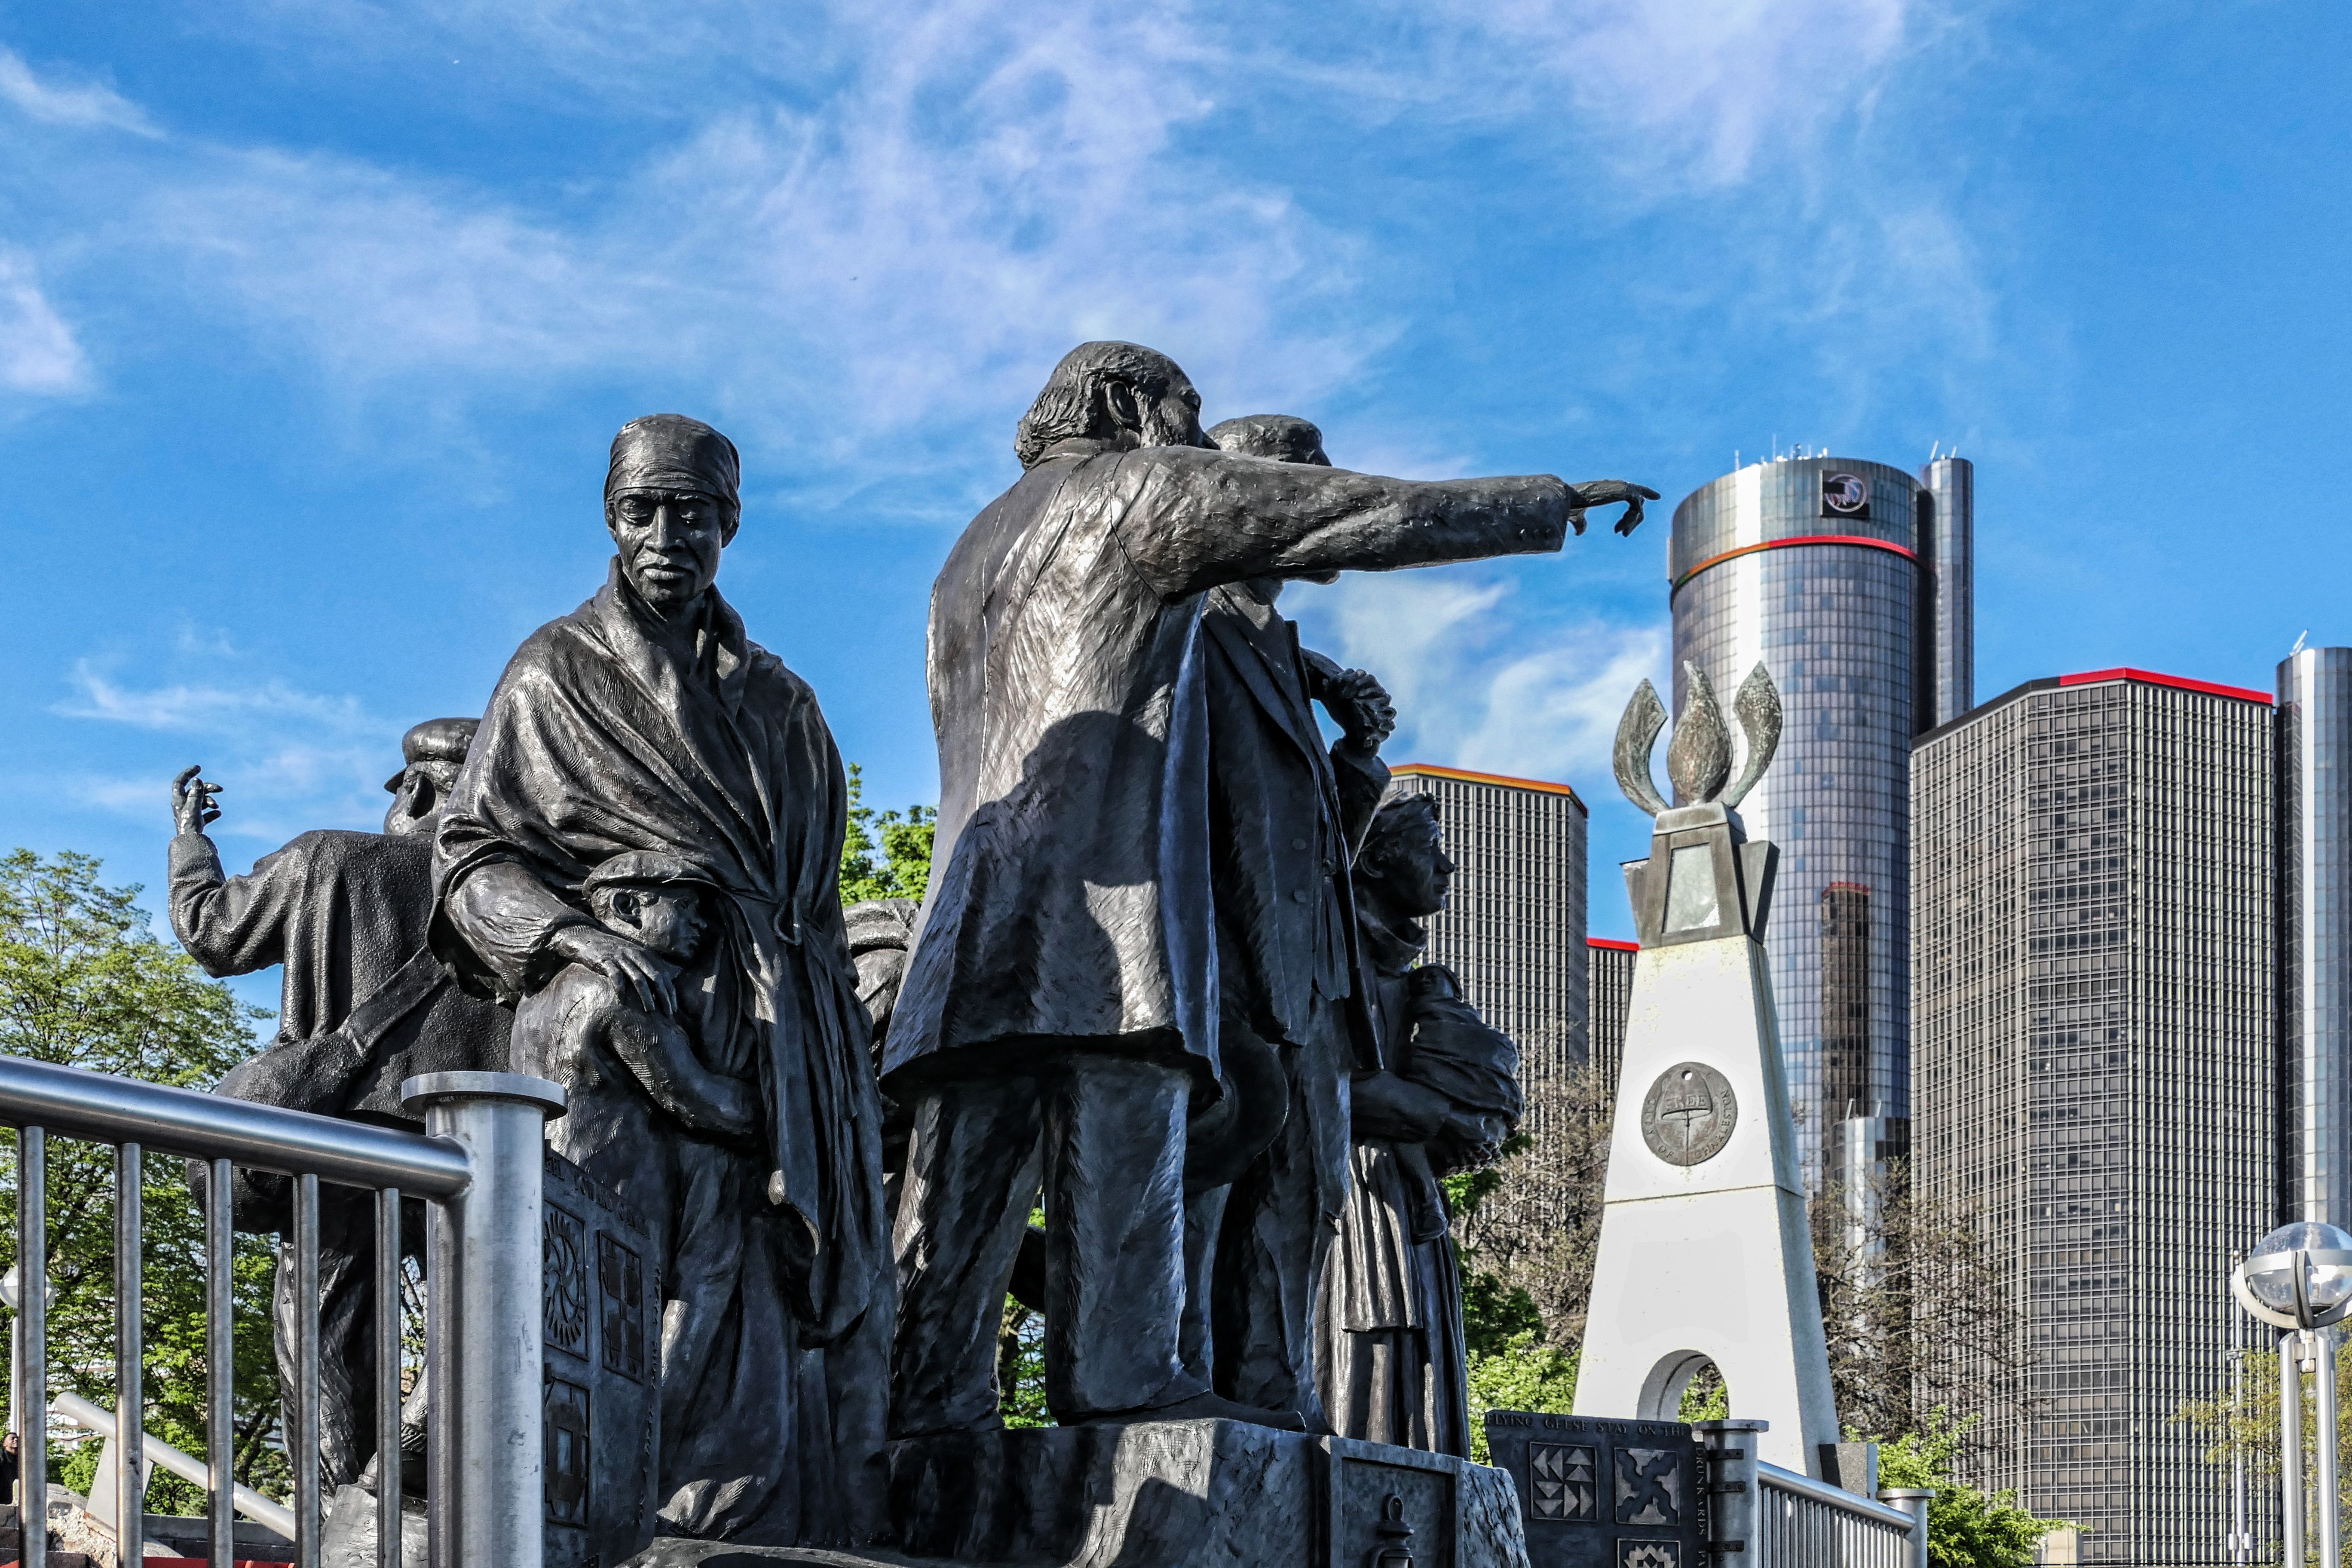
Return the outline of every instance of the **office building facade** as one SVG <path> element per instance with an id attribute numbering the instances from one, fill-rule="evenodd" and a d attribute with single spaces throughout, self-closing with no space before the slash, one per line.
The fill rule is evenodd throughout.
<path id="1" fill-rule="evenodd" d="M 1430 795 L 1438 806 L 1447 853 L 1456 867 L 1447 908 L 1430 921 L 1427 958 L 1453 969 L 1486 1022 L 1513 1037 L 1521 1050 L 1521 1082 L 1530 1088 L 1560 1067 L 1587 1059 L 1586 923 L 1587 806 L 1569 785 L 1410 763 L 1393 769 L 1391 790 Z"/>
<path id="2" fill-rule="evenodd" d="M 1724 701 L 1759 661 L 1779 686 L 1787 716 L 1778 758 L 1740 809 L 1749 835 L 1780 845 L 1780 870 L 1766 941 L 1792 1100 L 1811 1175 L 1843 1151 L 1899 1149 L 1909 1111 L 1909 772 L 1912 738 L 1966 710 L 1972 692 L 1972 468 L 1963 458 L 1938 458 L 1919 478 L 1884 464 L 1808 457 L 1747 466 L 1696 490 L 1676 508 L 1670 548 L 1676 711 L 1686 699 L 1685 664 L 1701 668 Z"/>
<path id="3" fill-rule="evenodd" d="M 1593 937 L 1587 942 L 1588 1059 L 1612 1095 L 1622 1068 L 1637 943 Z"/>
<path id="4" fill-rule="evenodd" d="M 2027 1407 L 1989 1413 L 1998 1458 L 1975 1481 L 2016 1489 L 2036 1512 L 2078 1522 L 2083 1563 L 2180 1565 L 2229 1563 L 2230 1473 L 2203 1462 L 2203 1436 L 2171 1416 L 2187 1399 L 2213 1397 L 2226 1384 L 2233 1310 L 2224 1285 L 2235 1253 L 2266 1230 L 2276 1208 L 2277 1059 L 2274 1017 L 2273 711 L 2268 694 L 2127 669 L 2032 681 L 1919 738 L 1912 766 L 1913 1179 L 1922 1192 L 1972 1210 L 2009 1268 L 2007 1287 L 2032 1367 Z"/>
<path id="5" fill-rule="evenodd" d="M 2284 1116 L 2281 1148 L 2284 1217 L 2352 1226 L 2352 647 L 2299 648 L 2276 669 L 2279 918 L 2279 1018 Z"/>

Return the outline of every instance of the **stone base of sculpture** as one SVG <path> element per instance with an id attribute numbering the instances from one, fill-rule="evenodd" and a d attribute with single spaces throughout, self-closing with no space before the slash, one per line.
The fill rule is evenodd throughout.
<path id="1" fill-rule="evenodd" d="M 1118 1423 L 950 1436 L 898 1442 L 888 1452 L 892 1541 L 886 1551 L 857 1554 L 662 1540 L 633 1560 L 628 1568 L 685 1568 L 709 1561 L 749 1568 L 751 1560 L 829 1565 L 951 1563 L 1062 1568 L 1135 1563 L 1163 1568 L 1367 1568 L 1381 1563 L 1422 1568 L 1527 1568 L 1526 1545 L 1516 1489 L 1506 1473 L 1451 1457 L 1340 1438 L 1320 1438 L 1224 1420 Z"/>

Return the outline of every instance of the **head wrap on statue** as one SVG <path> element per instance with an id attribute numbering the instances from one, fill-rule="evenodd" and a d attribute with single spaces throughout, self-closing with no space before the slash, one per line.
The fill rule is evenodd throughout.
<path id="1" fill-rule="evenodd" d="M 719 500 L 731 510 L 739 508 L 740 457 L 732 442 L 711 426 L 681 415 L 660 414 L 632 420 L 614 438 L 604 495 L 607 505 L 622 490 L 641 489 L 700 492 Z"/>

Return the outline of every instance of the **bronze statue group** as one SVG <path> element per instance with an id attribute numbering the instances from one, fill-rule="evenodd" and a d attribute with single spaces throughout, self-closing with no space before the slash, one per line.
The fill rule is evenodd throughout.
<path id="1" fill-rule="evenodd" d="M 1432 801 L 1392 790 L 1379 752 L 1395 720 L 1380 682 L 1305 648 L 1276 605 L 1285 582 L 1559 549 L 1588 507 L 1623 500 L 1628 531 L 1650 490 L 1537 476 L 1414 483 L 1333 468 L 1306 420 L 1253 416 L 1202 431 L 1198 394 L 1171 360 L 1132 343 L 1091 342 L 1063 359 L 1015 432 L 1022 477 L 964 531 L 932 590 L 928 671 L 942 790 L 928 897 L 841 908 L 845 772 L 813 691 L 749 636 L 714 582 L 740 519 L 737 449 L 710 426 L 670 414 L 633 421 L 614 438 L 604 497 L 616 558 L 595 596 L 522 644 L 478 721 L 438 720 L 410 731 L 384 833 L 311 832 L 229 879 L 205 835 L 217 791 L 190 769 L 176 784 L 171 914 L 187 950 L 216 975 L 286 965 L 282 1033 L 221 1090 L 336 1115 L 398 1119 L 402 1078 L 451 1068 L 532 1072 L 567 1092 L 549 1143 L 644 1215 L 661 1268 L 659 1517 L 665 1533 L 768 1543 L 870 1541 L 885 1531 L 885 1445 L 1000 1425 L 999 1332 L 1008 1289 L 1043 1314 L 1045 1403 L 1057 1424 L 1217 1417 L 1467 1454 L 1461 1300 L 1440 1177 L 1492 1161 L 1521 1112 L 1514 1044 L 1484 1024 L 1454 975 L 1419 958 L 1453 871 Z M 374 1477 L 367 1216 L 356 1211 L 322 1226 L 323 1465 L 328 1489 Z M 239 1194 L 240 1225 L 277 1231 L 281 1198 L 257 1177 Z"/>

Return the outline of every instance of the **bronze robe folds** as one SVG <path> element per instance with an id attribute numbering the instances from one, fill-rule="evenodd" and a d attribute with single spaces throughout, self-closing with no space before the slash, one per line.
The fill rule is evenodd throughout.
<path id="1" fill-rule="evenodd" d="M 536 631 L 509 664 L 446 808 L 436 842 L 443 951 L 509 1001 L 539 990 L 560 964 L 546 944 L 562 926 L 589 921 L 577 889 L 596 865 L 625 850 L 664 852 L 689 859 L 718 886 L 704 952 L 679 977 L 678 1016 L 707 1068 L 757 1083 L 764 1101 L 760 1158 L 725 1187 L 742 1206 L 731 1268 L 711 1266 L 703 1248 L 694 1280 L 668 1274 L 662 1368 L 665 1409 L 690 1412 L 688 1429 L 663 1431 L 667 1526 L 682 1533 L 762 1540 L 842 1540 L 869 1526 L 871 1465 L 880 1436 L 892 1297 L 879 1158 L 880 1111 L 836 888 L 846 813 L 843 767 L 812 691 L 773 656 L 747 640 L 740 619 L 713 589 L 692 626 L 667 626 L 627 587 L 616 563 L 606 586 L 589 604 Z"/>

